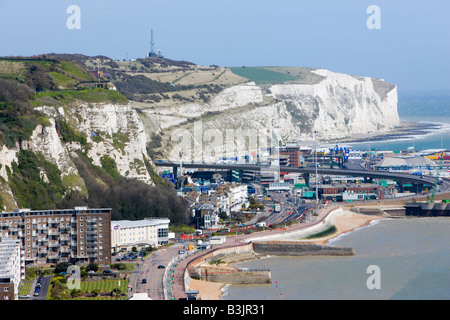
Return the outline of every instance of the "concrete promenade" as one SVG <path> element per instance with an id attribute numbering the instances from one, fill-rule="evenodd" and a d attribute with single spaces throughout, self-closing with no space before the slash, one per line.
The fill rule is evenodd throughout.
<path id="1" fill-rule="evenodd" d="M 184 274 L 188 264 L 195 259 L 207 254 L 214 250 L 242 245 L 246 244 L 248 240 L 256 237 L 261 238 L 270 236 L 279 235 L 289 232 L 289 233 L 310 227 L 322 222 L 332 210 L 340 208 L 338 207 L 329 207 L 318 210 L 318 216 L 311 216 L 311 220 L 293 225 L 283 230 L 267 231 L 245 235 L 245 234 L 234 236 L 228 236 L 225 243 L 218 245 L 214 245 L 213 249 L 211 249 L 200 251 L 193 255 L 179 262 L 174 274 L 174 278 L 172 288 L 174 298 L 177 300 L 181 298 L 186 298 L 184 282 Z"/>

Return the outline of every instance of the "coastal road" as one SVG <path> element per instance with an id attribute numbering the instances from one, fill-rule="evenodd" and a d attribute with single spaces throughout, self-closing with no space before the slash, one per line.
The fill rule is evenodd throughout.
<path id="1" fill-rule="evenodd" d="M 137 277 L 136 284 L 136 288 L 132 288 L 134 292 L 143 293 L 147 292 L 150 298 L 154 300 L 164 300 L 163 275 L 164 277 L 165 268 L 157 268 L 161 265 L 167 267 L 168 263 L 176 256 L 178 255 L 178 250 L 181 248 L 181 244 L 175 244 L 175 245 L 159 250 L 148 257 L 144 260 L 144 264 L 141 268 Z M 142 283 L 142 279 L 146 279 L 147 283 Z"/>
<path id="2" fill-rule="evenodd" d="M 289 232 L 306 228 L 321 222 L 335 207 L 327 207 L 318 211 L 318 215 L 303 223 L 299 223 L 291 226 L 283 230 L 269 231 L 269 229 L 265 231 L 246 235 L 244 234 L 236 236 L 231 236 L 227 237 L 226 242 L 219 245 L 214 245 L 214 249 L 210 249 L 198 252 L 180 261 L 175 271 L 174 277 L 173 294 L 175 299 L 186 298 L 184 283 L 184 272 L 190 262 L 217 249 L 238 246 L 246 244 L 246 240 L 261 236 L 261 237 L 284 233 L 285 232 Z"/>

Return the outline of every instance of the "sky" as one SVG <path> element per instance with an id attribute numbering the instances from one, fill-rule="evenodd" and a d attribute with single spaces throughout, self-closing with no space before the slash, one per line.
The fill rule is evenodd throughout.
<path id="1" fill-rule="evenodd" d="M 0 56 L 27 56 L 45 53 L 79 53 L 91 56 L 104 55 L 114 59 L 124 59 L 143 58 L 150 49 L 150 29 L 154 31 L 155 50 L 159 50 L 166 58 L 189 61 L 201 65 L 217 65 L 226 67 L 243 66 L 285 66 L 323 68 L 352 75 L 380 78 L 397 85 L 399 93 L 438 91 L 450 93 L 450 0 L 419 1 L 415 0 L 245 0 L 89 0 L 0 0 Z M 66 10 L 72 5 L 78 6 L 77 20 L 73 20 L 74 12 Z M 379 8 L 379 13 L 367 9 L 374 4 Z M 379 25 L 378 29 L 368 28 L 368 19 L 371 24 Z M 75 21 L 79 21 L 78 28 L 72 28 Z"/>

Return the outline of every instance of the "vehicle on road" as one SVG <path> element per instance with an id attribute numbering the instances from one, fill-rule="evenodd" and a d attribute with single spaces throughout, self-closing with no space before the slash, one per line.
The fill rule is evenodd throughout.
<path id="1" fill-rule="evenodd" d="M 166 267 L 163 265 L 158 265 L 158 269 L 163 269 Z"/>
<path id="2" fill-rule="evenodd" d="M 143 279 L 142 279 L 141 283 L 145 284 L 146 282 L 147 284 L 147 280 L 145 278 Z"/>

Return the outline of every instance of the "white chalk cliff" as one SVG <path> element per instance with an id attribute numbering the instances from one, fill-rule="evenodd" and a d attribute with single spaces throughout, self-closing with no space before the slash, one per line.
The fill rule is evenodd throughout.
<path id="1" fill-rule="evenodd" d="M 313 140 L 313 132 L 317 130 L 317 136 L 321 139 L 339 139 L 358 134 L 384 133 L 400 124 L 397 108 L 397 87 L 380 79 L 353 76 L 320 69 L 310 69 L 317 80 L 310 83 L 288 83 L 265 85 L 257 85 L 252 82 L 233 86 L 222 91 L 208 103 L 188 103 L 169 108 L 163 108 L 143 111 L 149 120 L 145 120 L 147 130 L 150 126 L 146 124 L 152 122 L 151 131 L 169 133 L 180 128 L 180 125 L 192 124 L 191 130 L 197 122 L 201 122 L 202 130 L 217 129 L 223 132 L 224 139 L 226 130 L 233 129 L 240 129 L 257 131 L 263 129 L 270 131 L 276 128 L 277 134 L 285 143 L 300 140 Z"/>
<path id="2" fill-rule="evenodd" d="M 48 117 L 50 125 L 37 125 L 33 132 L 30 139 L 12 149 L 4 146 L 0 149 L 0 176 L 8 182 L 7 167 L 12 171 L 12 162 L 18 162 L 17 154 L 22 148 L 42 153 L 47 160 L 57 165 L 61 173 L 62 179 L 68 188 L 86 192 L 84 182 L 72 160 L 75 150 L 82 149 L 87 152 L 87 156 L 92 159 L 93 164 L 101 166 L 100 159 L 106 155 L 114 159 L 118 170 L 121 175 L 129 178 L 138 179 L 149 184 L 154 184 L 144 162 L 144 157 L 151 162 L 146 153 L 146 145 L 148 137 L 136 112 L 130 105 L 100 104 L 85 103 L 69 107 L 57 107 L 46 106 L 37 108 Z M 77 142 L 64 143 L 56 130 L 55 118 L 61 118 L 68 122 L 80 133 L 86 136 L 89 147 L 82 146 Z"/>

